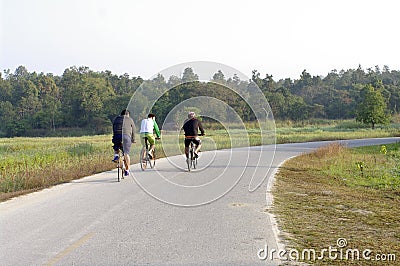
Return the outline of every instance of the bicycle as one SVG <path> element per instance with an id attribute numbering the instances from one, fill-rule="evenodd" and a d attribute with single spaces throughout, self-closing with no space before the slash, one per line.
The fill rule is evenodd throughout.
<path id="1" fill-rule="evenodd" d="M 191 140 L 189 148 L 189 158 L 187 160 L 187 164 L 188 170 L 190 173 L 191 169 L 191 168 L 196 169 L 197 163 L 198 162 L 194 152 L 195 151 L 197 146 Z"/>
<path id="2" fill-rule="evenodd" d="M 195 152 L 197 148 L 197 145 L 192 141 L 198 137 L 189 136 L 185 136 L 186 139 L 190 139 L 189 150 L 188 152 L 189 158 L 188 157 L 186 161 L 187 163 L 188 171 L 191 171 L 191 168 L 196 169 L 198 162 L 198 156 L 196 156 Z M 203 136 L 206 134 L 199 134 L 199 136 Z M 199 144 L 200 146 L 200 141 Z"/>
<path id="3" fill-rule="evenodd" d="M 153 154 L 150 156 L 153 158 L 150 158 L 149 151 L 150 144 L 147 137 L 144 137 L 144 144 L 140 153 L 140 161 L 141 169 L 144 171 L 147 167 L 148 164 L 151 167 L 149 168 L 154 168 L 155 164 L 155 149 L 153 150 Z"/>
<path id="4" fill-rule="evenodd" d="M 121 143 L 120 149 L 118 151 L 118 161 L 116 162 L 117 164 L 117 179 L 119 183 L 121 179 L 124 179 L 124 176 L 126 168 L 125 163 L 124 156 L 124 152 Z"/>

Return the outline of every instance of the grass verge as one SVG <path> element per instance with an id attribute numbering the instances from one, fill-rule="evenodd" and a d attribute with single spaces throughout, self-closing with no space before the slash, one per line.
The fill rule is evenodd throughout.
<path id="1" fill-rule="evenodd" d="M 274 210 L 281 228 L 286 247 L 300 252 L 298 256 L 294 253 L 294 258 L 304 262 L 320 265 L 376 265 L 380 263 L 387 265 L 396 265 L 400 259 L 400 144 L 396 144 L 349 149 L 338 144 L 333 144 L 319 149 L 312 153 L 299 156 L 286 162 L 282 167 L 277 175 L 274 190 Z M 337 251 L 332 253 L 332 259 L 327 252 L 324 257 L 320 254 L 323 248 L 335 247 Z M 340 249 L 336 246 L 339 238 L 346 239 L 348 245 Z M 302 251 L 309 249 L 316 250 L 316 259 L 306 253 L 302 256 Z M 362 252 L 366 250 L 372 250 L 367 255 L 371 260 L 364 259 Z M 359 259 L 353 251 L 359 250 Z M 378 263 L 377 259 L 383 260 Z"/>
<path id="2" fill-rule="evenodd" d="M 111 135 L 100 135 L 98 136 L 34 138 L 0 138 L 0 187 L 0 201 L 37 190 L 115 168 L 115 164 L 111 163 L 112 153 Z M 279 122 L 276 131 L 276 142 L 281 143 L 344 139 L 349 139 L 373 137 L 379 137 L 400 136 L 400 124 L 393 124 L 389 127 L 380 128 L 372 130 L 348 121 L 318 121 L 318 123 L 285 125 Z M 206 130 L 207 135 L 203 139 L 203 150 L 223 149 L 242 146 L 254 146 L 261 145 L 260 132 L 255 123 L 246 124 L 247 134 L 231 130 L 232 136 L 228 134 L 227 130 L 222 128 L 214 128 L 216 125 L 207 125 Z M 159 141 L 156 146 L 157 158 L 164 157 L 167 149 L 169 155 L 183 154 L 183 146 L 181 140 L 179 149 L 176 149 L 177 144 L 168 140 L 174 137 L 165 133 L 162 138 L 163 147 Z M 131 158 L 132 163 L 138 162 L 140 145 L 132 145 Z"/>
<path id="3" fill-rule="evenodd" d="M 0 139 L 0 154 L 2 158 L 0 162 L 0 201 L 62 183 L 68 182 L 75 179 L 112 169 L 114 166 L 109 159 L 110 155 L 110 145 L 106 141 L 111 137 L 99 136 L 84 137 L 54 138 L 4 138 Z"/>

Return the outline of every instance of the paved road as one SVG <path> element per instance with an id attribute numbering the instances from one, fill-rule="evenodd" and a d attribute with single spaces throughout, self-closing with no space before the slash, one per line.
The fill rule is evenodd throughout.
<path id="1" fill-rule="evenodd" d="M 268 211 L 271 203 L 270 190 L 273 179 L 271 177 L 284 160 L 319 147 L 327 142 L 277 145 L 275 154 L 273 147 L 268 146 L 203 153 L 199 162 L 200 169 L 189 173 L 181 169 L 184 165 L 182 156 L 157 160 L 157 171 L 151 170 L 141 172 L 138 165 L 134 165 L 133 176 L 116 183 L 116 170 L 95 175 L 7 201 L 0 204 L 0 257 L 1 265 L 277 265 L 280 261 L 269 257 L 265 260 L 259 259 L 261 249 L 283 249 L 278 240 L 275 220 Z M 349 146 L 380 144 L 400 141 L 400 138 L 345 141 Z M 253 192 L 260 180 L 265 182 Z M 261 152 L 261 161 L 256 161 Z M 269 172 L 269 162 L 273 163 Z"/>

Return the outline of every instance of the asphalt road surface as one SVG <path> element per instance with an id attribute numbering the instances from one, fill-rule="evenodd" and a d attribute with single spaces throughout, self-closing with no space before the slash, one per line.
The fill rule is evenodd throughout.
<path id="1" fill-rule="evenodd" d="M 270 213 L 272 199 L 270 192 L 273 182 L 273 176 L 281 163 L 289 158 L 312 150 L 330 142 L 313 142 L 309 143 L 276 145 L 276 151 L 273 146 L 266 146 L 207 152 L 202 153 L 196 170 L 187 173 L 183 156 L 157 160 L 156 169 L 141 171 L 139 165 L 133 165 L 132 175 L 118 183 L 116 170 L 105 172 L 10 200 L 0 204 L 0 265 L 277 265 L 281 262 L 273 251 L 285 249 L 278 239 L 279 234 L 275 219 Z M 359 146 L 400 142 L 400 138 L 342 141 L 349 146 Z"/>

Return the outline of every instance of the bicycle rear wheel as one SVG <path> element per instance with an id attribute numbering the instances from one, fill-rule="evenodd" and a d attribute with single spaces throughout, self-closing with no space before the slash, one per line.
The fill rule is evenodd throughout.
<path id="1" fill-rule="evenodd" d="M 198 159 L 195 155 L 194 153 L 194 158 L 193 163 L 195 170 L 197 167 Z"/>
<path id="2" fill-rule="evenodd" d="M 125 172 L 126 166 L 125 168 L 124 153 L 122 150 L 119 150 L 118 169 L 118 181 L 119 183 L 121 179 L 124 179 Z"/>
<path id="3" fill-rule="evenodd" d="M 118 171 L 117 177 L 118 177 L 117 181 L 120 182 L 120 180 L 123 174 L 124 174 L 123 171 L 122 167 L 121 166 L 121 158 L 119 158 L 117 164 L 117 173 Z"/>
<path id="4" fill-rule="evenodd" d="M 123 160 L 122 158 L 121 163 L 121 179 L 124 179 L 125 175 L 126 166 L 125 163 L 124 159 L 124 155 L 122 155 Z"/>
<path id="5" fill-rule="evenodd" d="M 192 167 L 193 169 L 193 165 L 194 155 L 193 148 L 191 145 L 189 152 L 188 167 L 189 171 L 190 171 Z"/>
<path id="6" fill-rule="evenodd" d="M 197 159 L 195 158 L 193 158 L 192 163 L 194 169 L 196 169 L 197 165 Z"/>
<path id="7" fill-rule="evenodd" d="M 146 169 L 147 165 L 147 151 L 145 147 L 143 147 L 140 153 L 140 163 L 142 171 L 144 171 Z"/>
<path id="8" fill-rule="evenodd" d="M 189 172 L 191 171 L 191 161 L 190 157 L 188 158 L 186 158 L 187 167 Z"/>
<path id="9" fill-rule="evenodd" d="M 191 146 L 191 154 L 190 152 L 191 158 L 191 164 L 194 170 L 195 168 L 196 170 L 197 164 L 197 158 L 195 152 L 195 151 L 197 147 L 192 141 Z"/>
<path id="10" fill-rule="evenodd" d="M 117 171 L 117 181 L 120 182 L 121 175 L 123 174 L 122 171 L 122 170 L 119 165 L 119 164 L 118 162 Z"/>

